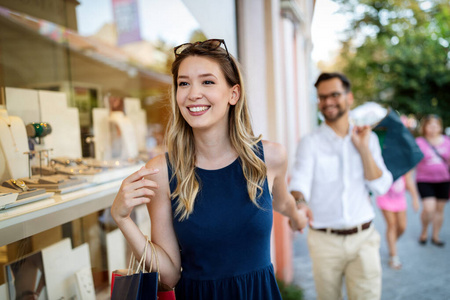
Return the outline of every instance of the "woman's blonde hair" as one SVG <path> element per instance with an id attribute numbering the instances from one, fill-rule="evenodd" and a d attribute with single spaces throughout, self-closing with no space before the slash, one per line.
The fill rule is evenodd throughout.
<path id="1" fill-rule="evenodd" d="M 262 193 L 262 187 L 266 177 L 266 166 L 256 153 L 256 144 L 261 140 L 261 136 L 255 138 L 251 125 L 251 121 L 241 73 L 237 62 L 221 47 L 212 50 L 204 48 L 200 42 L 183 49 L 182 53 L 176 55 L 175 61 L 172 65 L 173 82 L 171 102 L 171 117 L 167 128 L 166 141 L 169 158 L 173 172 L 171 180 L 176 177 L 177 187 L 171 194 L 172 201 L 178 197 L 175 215 L 179 217 L 179 221 L 186 220 L 193 211 L 195 200 L 201 185 L 195 173 L 196 157 L 195 143 L 192 129 L 183 117 L 176 100 L 178 72 L 181 62 L 186 58 L 192 56 L 204 57 L 214 61 L 219 65 L 229 86 L 240 85 L 240 97 L 236 104 L 230 107 L 228 120 L 231 143 L 239 156 L 244 175 L 247 181 L 247 189 L 251 201 L 258 206 L 256 200 Z"/>

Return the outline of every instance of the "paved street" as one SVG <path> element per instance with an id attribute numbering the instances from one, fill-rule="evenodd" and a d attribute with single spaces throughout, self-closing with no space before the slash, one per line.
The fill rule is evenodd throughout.
<path id="1" fill-rule="evenodd" d="M 410 205 L 408 209 L 408 225 L 406 231 L 398 243 L 398 252 L 403 265 L 402 269 L 398 271 L 390 269 L 388 265 L 388 251 L 385 236 L 385 223 L 380 210 L 376 206 L 375 226 L 382 236 L 381 247 L 381 256 L 383 272 L 383 283 L 382 299 L 389 300 L 405 299 L 424 300 L 446 300 L 450 299 L 450 208 L 448 203 L 445 211 L 444 224 L 441 233 L 441 239 L 446 242 L 445 248 L 439 248 L 429 243 L 425 246 L 419 245 L 417 241 L 420 231 L 420 224 L 419 213 L 415 213 Z M 311 263 L 306 242 L 306 234 L 303 235 L 296 233 L 294 241 L 294 282 L 304 289 L 305 300 L 311 300 L 316 299 L 316 295 L 311 270 Z"/>

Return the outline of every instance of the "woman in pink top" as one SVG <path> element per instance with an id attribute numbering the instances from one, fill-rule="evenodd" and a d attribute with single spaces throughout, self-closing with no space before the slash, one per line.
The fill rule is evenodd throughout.
<path id="1" fill-rule="evenodd" d="M 416 179 L 419 192 L 422 199 L 423 209 L 421 214 L 422 230 L 419 240 L 419 244 L 426 245 L 428 234 L 428 225 L 431 223 L 433 227 L 431 241 L 435 246 L 444 247 L 444 242 L 439 239 L 439 233 L 443 223 L 444 209 L 445 205 L 449 198 L 450 176 L 449 168 L 450 156 L 450 138 L 442 134 L 442 121 L 437 115 L 428 115 L 421 121 L 421 130 L 422 137 L 417 137 L 416 142 L 425 156 L 419 163 L 416 168 Z"/>
<path id="2" fill-rule="evenodd" d="M 405 230 L 407 221 L 406 216 L 406 212 L 407 204 L 405 191 L 408 190 L 412 198 L 413 209 L 418 212 L 419 206 L 418 193 L 413 179 L 412 170 L 395 181 L 387 193 L 381 196 L 377 197 L 377 203 L 382 212 L 386 222 L 386 237 L 388 245 L 390 258 L 389 261 L 389 266 L 394 269 L 401 269 L 401 263 L 397 251 L 396 243 Z"/>

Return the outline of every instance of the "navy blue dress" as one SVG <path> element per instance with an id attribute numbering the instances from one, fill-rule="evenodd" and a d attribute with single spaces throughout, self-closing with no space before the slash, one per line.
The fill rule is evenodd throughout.
<path id="1" fill-rule="evenodd" d="M 175 289 L 176 299 L 205 300 L 234 299 L 263 300 L 282 299 L 275 279 L 273 267 L 270 258 L 270 240 L 273 216 L 272 207 L 272 199 L 266 179 L 263 188 L 263 194 L 258 200 L 259 208 L 252 203 L 248 195 L 246 182 L 239 159 L 222 169 L 214 170 L 195 169 L 200 183 L 200 190 L 195 203 L 194 210 L 187 220 L 179 221 L 178 217 L 174 217 L 173 223 L 180 248 L 182 269 L 181 278 Z M 261 141 L 257 147 L 262 150 L 257 155 L 264 160 Z M 171 192 L 176 189 L 176 178 L 170 184 Z M 175 216 L 176 198 L 172 202 L 172 210 Z M 168 163 L 169 179 L 172 175 L 172 169 Z"/>

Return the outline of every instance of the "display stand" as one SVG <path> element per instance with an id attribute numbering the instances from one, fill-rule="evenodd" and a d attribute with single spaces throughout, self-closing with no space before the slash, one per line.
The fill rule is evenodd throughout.
<path id="1" fill-rule="evenodd" d="M 100 108 L 95 108 L 93 111 L 93 126 L 95 141 L 95 155 L 97 160 L 121 160 L 131 158 L 136 158 L 138 155 L 138 148 L 134 128 L 132 123 L 129 118 L 125 116 L 123 112 L 115 111 L 110 113 L 108 109 Z"/>
<path id="2" fill-rule="evenodd" d="M 21 118 L 14 116 L 9 116 L 6 110 L 1 109 L 0 112 L 0 181 L 2 182 L 12 178 L 19 178 L 29 176 L 28 158 L 23 152 L 29 152 L 27 136 L 25 125 Z"/>
<path id="3" fill-rule="evenodd" d="M 110 128 L 115 128 L 119 130 L 116 131 L 117 135 L 111 135 L 113 144 L 115 140 L 119 140 L 121 150 L 120 151 L 120 157 L 114 159 L 120 159 L 137 158 L 138 154 L 137 142 L 133 124 L 129 118 L 125 116 L 123 112 L 115 111 L 110 113 L 109 121 L 110 123 Z"/>
<path id="4" fill-rule="evenodd" d="M 139 152 L 146 152 L 146 142 L 147 130 L 146 126 L 147 122 L 146 117 L 146 111 L 141 108 L 141 103 L 139 99 L 133 98 L 124 98 L 124 112 L 126 116 L 130 119 L 133 125 L 138 149 Z"/>
<path id="5" fill-rule="evenodd" d="M 53 149 L 52 154 L 53 157 L 58 157 L 63 156 L 71 158 L 79 158 L 82 156 L 81 145 L 81 136 L 80 129 L 79 112 L 77 108 L 67 107 L 67 98 L 66 94 L 60 92 L 42 91 L 38 91 L 41 122 L 48 122 L 52 127 L 52 133 L 45 138 L 44 144 L 46 149 Z"/>

